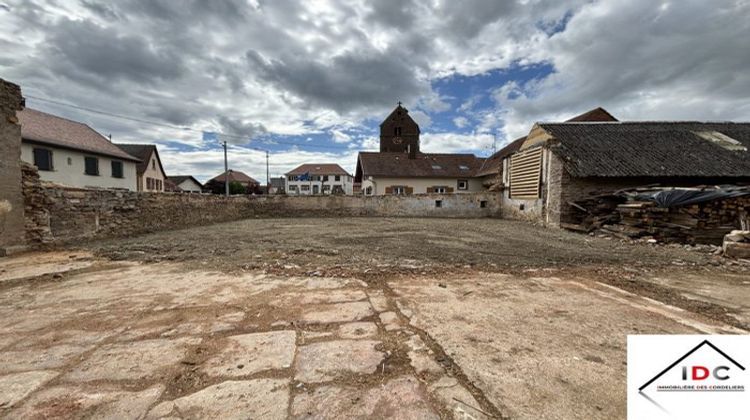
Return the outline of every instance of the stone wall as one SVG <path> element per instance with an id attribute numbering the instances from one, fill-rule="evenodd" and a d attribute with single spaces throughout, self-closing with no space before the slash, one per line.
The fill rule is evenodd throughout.
<path id="1" fill-rule="evenodd" d="M 500 197 L 498 193 L 449 194 L 431 194 L 408 196 L 384 196 L 374 197 L 352 196 L 235 196 L 227 198 L 217 195 L 166 193 L 141 193 L 119 190 L 70 188 L 41 182 L 33 166 L 24 164 L 24 187 L 26 210 L 26 233 L 28 243 L 36 245 L 49 245 L 85 239 L 123 236 L 259 217 L 350 217 L 354 216 L 387 217 L 454 217 L 459 218 L 500 217 Z"/>
<path id="2" fill-rule="evenodd" d="M 21 142 L 21 132 L 15 112 L 23 108 L 23 101 L 19 87 L 0 78 L 0 255 L 4 255 L 8 249 L 24 244 L 24 227 L 23 198 L 21 188 L 21 173 L 20 164 Z"/>

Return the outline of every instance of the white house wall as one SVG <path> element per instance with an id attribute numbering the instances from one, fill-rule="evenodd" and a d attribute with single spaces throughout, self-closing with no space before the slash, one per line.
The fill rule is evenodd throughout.
<path id="1" fill-rule="evenodd" d="M 404 186 L 413 188 L 413 194 L 426 194 L 428 188 L 439 186 L 443 186 L 453 188 L 454 193 L 480 192 L 486 190 L 482 184 L 482 179 L 476 178 L 393 178 L 373 177 L 370 180 L 374 186 L 372 195 L 386 195 L 385 191 L 386 187 L 399 186 Z M 468 180 L 468 190 L 458 190 L 458 180 Z M 366 182 L 363 181 L 362 187 L 364 192 Z"/>
<path id="2" fill-rule="evenodd" d="M 177 185 L 184 191 L 189 192 L 201 192 L 202 190 L 201 186 L 196 183 L 196 182 L 189 178 Z"/>
<path id="3" fill-rule="evenodd" d="M 330 186 L 331 191 L 326 191 L 325 194 L 329 194 L 335 186 L 341 186 L 346 195 L 353 195 L 353 177 L 344 175 L 341 175 L 341 181 L 335 181 L 335 175 L 329 175 L 329 181 L 290 181 L 286 175 L 285 180 L 285 192 L 289 195 L 313 195 L 313 186 L 318 186 L 318 194 L 323 194 L 322 189 L 323 185 Z M 310 190 L 304 191 L 300 188 L 303 186 L 308 186 Z M 292 188 L 296 186 L 296 191 Z"/>
<path id="4" fill-rule="evenodd" d="M 44 145 L 36 145 L 24 142 L 21 148 L 21 160 L 34 165 L 33 151 L 35 147 L 47 149 L 52 151 L 53 171 L 40 170 L 39 175 L 42 180 L 74 187 L 120 188 L 135 191 L 137 178 L 135 162 L 98 155 Z M 83 158 L 87 156 L 97 157 L 99 161 L 99 176 L 85 174 L 85 164 Z M 123 162 L 123 178 L 115 178 L 111 176 L 111 164 L 113 160 Z"/>

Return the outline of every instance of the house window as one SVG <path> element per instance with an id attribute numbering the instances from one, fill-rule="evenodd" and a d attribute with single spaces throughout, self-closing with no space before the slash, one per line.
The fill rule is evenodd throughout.
<path id="1" fill-rule="evenodd" d="M 94 157 L 88 157 L 88 156 L 84 158 L 85 162 L 85 175 L 99 176 L 99 167 L 98 162 L 99 164 L 98 158 Z"/>
<path id="2" fill-rule="evenodd" d="M 468 190 L 468 181 L 466 180 L 458 180 L 457 185 L 457 189 L 460 190 Z"/>
<path id="3" fill-rule="evenodd" d="M 297 186 L 295 185 L 289 185 L 289 191 L 297 191 Z"/>
<path id="4" fill-rule="evenodd" d="M 67 161 L 68 166 L 72 166 L 73 162 L 71 157 L 69 157 L 68 156 Z"/>
<path id="5" fill-rule="evenodd" d="M 373 188 L 371 186 L 367 186 L 365 190 L 365 195 L 372 195 L 373 193 Z"/>
<path id="6" fill-rule="evenodd" d="M 308 191 L 310 190 L 310 186 L 308 185 L 301 185 L 300 187 L 301 191 Z"/>
<path id="7" fill-rule="evenodd" d="M 152 159 L 152 168 L 153 170 L 157 169 L 155 167 L 155 159 Z"/>
<path id="8" fill-rule="evenodd" d="M 480 203 L 480 208 L 487 208 L 487 203 L 489 203 L 485 200 L 481 200 Z"/>
<path id="9" fill-rule="evenodd" d="M 339 175 L 335 175 L 334 179 L 335 181 L 339 181 L 341 180 L 341 176 Z"/>
<path id="10" fill-rule="evenodd" d="M 119 161 L 112 161 L 111 164 L 111 176 L 114 178 L 123 178 L 123 162 Z"/>
<path id="11" fill-rule="evenodd" d="M 441 208 L 442 206 L 442 200 L 435 200 L 435 207 L 437 208 Z"/>
<path id="12" fill-rule="evenodd" d="M 49 171 L 53 171 L 52 151 L 48 149 L 38 148 L 34 148 L 33 151 L 34 165 L 40 170 Z"/>
<path id="13" fill-rule="evenodd" d="M 323 191 L 329 191 L 331 189 L 331 185 L 329 184 L 325 184 L 327 185 L 323 185 L 322 188 Z"/>
<path id="14" fill-rule="evenodd" d="M 401 127 L 395 127 L 394 130 L 394 135 L 397 136 L 401 136 L 402 131 Z"/>
<path id="15" fill-rule="evenodd" d="M 406 193 L 406 188 L 403 186 L 394 186 L 393 189 L 393 195 L 405 195 Z"/>
<path id="16" fill-rule="evenodd" d="M 431 190 L 435 193 L 439 193 L 444 194 L 447 192 L 447 187 L 441 186 L 436 186 Z"/>

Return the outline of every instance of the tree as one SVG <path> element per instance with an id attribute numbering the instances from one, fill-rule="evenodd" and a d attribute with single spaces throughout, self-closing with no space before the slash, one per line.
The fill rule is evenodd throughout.
<path id="1" fill-rule="evenodd" d="M 230 195 L 246 194 L 247 192 L 246 186 L 237 181 L 231 181 L 229 184 L 229 191 Z"/>

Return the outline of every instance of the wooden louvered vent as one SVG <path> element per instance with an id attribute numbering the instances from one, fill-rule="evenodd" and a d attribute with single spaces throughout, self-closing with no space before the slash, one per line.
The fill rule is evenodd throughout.
<path id="1" fill-rule="evenodd" d="M 532 149 L 517 153 L 511 156 L 510 175 L 510 194 L 511 198 L 522 199 L 534 199 L 540 197 L 540 186 L 542 167 L 542 147 L 537 147 Z"/>

